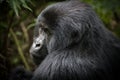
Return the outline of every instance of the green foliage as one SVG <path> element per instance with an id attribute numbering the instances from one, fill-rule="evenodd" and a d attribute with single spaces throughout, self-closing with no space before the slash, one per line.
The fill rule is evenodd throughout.
<path id="1" fill-rule="evenodd" d="M 82 0 L 80 1 L 86 2 L 92 5 L 92 6 L 100 16 L 102 20 L 103 20 L 105 24 L 109 25 L 111 22 L 114 16 L 114 12 L 120 13 L 120 1 L 118 0 Z"/>
<path id="2" fill-rule="evenodd" d="M 17 16 L 19 16 L 19 11 L 22 10 L 22 7 L 29 10 L 29 11 L 33 11 L 32 10 L 28 5 L 30 2 L 31 4 L 31 0 L 8 0 L 8 4 L 9 3 L 11 7 L 14 11 Z"/>

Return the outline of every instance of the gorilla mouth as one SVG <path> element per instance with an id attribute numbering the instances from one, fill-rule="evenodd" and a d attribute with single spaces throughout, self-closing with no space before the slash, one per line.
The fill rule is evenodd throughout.
<path id="1" fill-rule="evenodd" d="M 35 54 L 31 54 L 31 57 L 34 58 L 40 58 L 42 56 L 36 53 Z"/>
<path id="2" fill-rule="evenodd" d="M 45 54 L 43 55 L 39 53 L 35 53 L 37 54 L 31 54 L 31 57 L 36 65 L 38 65 L 43 61 L 46 56 Z"/>

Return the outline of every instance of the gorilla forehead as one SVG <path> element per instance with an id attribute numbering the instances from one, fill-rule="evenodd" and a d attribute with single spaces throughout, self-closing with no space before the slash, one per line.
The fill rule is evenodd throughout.
<path id="1" fill-rule="evenodd" d="M 76 1 L 72 1 L 60 2 L 49 6 L 41 12 L 41 13 L 38 17 L 38 23 L 40 20 L 41 22 L 43 18 L 47 20 L 47 21 L 51 21 L 52 22 L 58 20 L 56 19 L 60 19 L 60 17 L 71 17 L 72 14 L 72 17 L 77 16 L 79 15 L 77 14 L 81 15 L 79 14 L 83 14 L 84 10 L 92 8 L 90 6 L 84 3 L 82 3 L 78 1 L 74 0 Z"/>

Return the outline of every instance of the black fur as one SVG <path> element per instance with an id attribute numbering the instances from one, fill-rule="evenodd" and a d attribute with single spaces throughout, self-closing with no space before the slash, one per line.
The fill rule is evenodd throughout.
<path id="1" fill-rule="evenodd" d="M 80 2 L 76 1 L 69 1 L 67 2 L 63 2 L 52 5 L 48 7 L 44 10 L 43 11 L 38 18 L 40 22 L 42 17 L 43 18 L 44 18 L 46 23 L 51 30 L 52 32 L 51 38 L 47 44 L 48 54 L 41 64 L 39 66 L 34 73 L 34 78 L 33 76 L 32 80 L 113 80 L 116 78 L 120 79 L 119 77 L 120 69 L 119 70 L 120 64 L 120 40 L 117 39 L 111 32 L 106 29 L 101 21 L 93 10 L 90 6 Z"/>
<path id="2" fill-rule="evenodd" d="M 45 43 L 46 47 L 47 55 L 43 61 L 38 67 L 35 71 L 32 80 L 115 80 L 115 79 L 119 80 L 120 68 L 120 40 L 113 35 L 110 31 L 106 29 L 101 21 L 91 7 L 88 5 L 75 0 L 76 1 L 70 1 L 62 2 L 55 4 L 52 5 L 48 7 L 44 10 L 42 12 L 39 16 L 38 19 L 38 23 L 42 22 L 46 24 L 48 28 L 47 29 L 48 32 L 50 32 L 49 37 L 47 33 L 47 37 Z"/>

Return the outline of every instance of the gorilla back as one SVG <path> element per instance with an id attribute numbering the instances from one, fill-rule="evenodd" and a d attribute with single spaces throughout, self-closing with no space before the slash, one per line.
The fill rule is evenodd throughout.
<path id="1" fill-rule="evenodd" d="M 35 35 L 34 40 L 35 38 L 38 42 L 41 41 L 39 44 L 34 44 L 37 46 L 32 47 L 30 51 L 32 55 L 36 56 L 41 54 L 42 45 L 44 45 L 45 48 L 46 46 L 46 51 L 42 51 L 47 53 L 47 54 L 43 61 L 42 62 L 35 71 L 32 80 L 113 80 L 117 78 L 120 79 L 119 77 L 120 71 L 120 40 L 113 35 L 110 31 L 106 29 L 101 21 L 93 10 L 90 6 L 84 3 L 78 2 L 80 1 L 74 0 L 76 1 L 70 1 L 60 2 L 47 7 L 47 8 L 42 11 L 38 18 L 35 29 Z M 42 41 L 38 39 L 38 37 L 40 38 L 41 36 L 42 34 Z M 37 60 L 39 63 L 38 59 Z"/>

